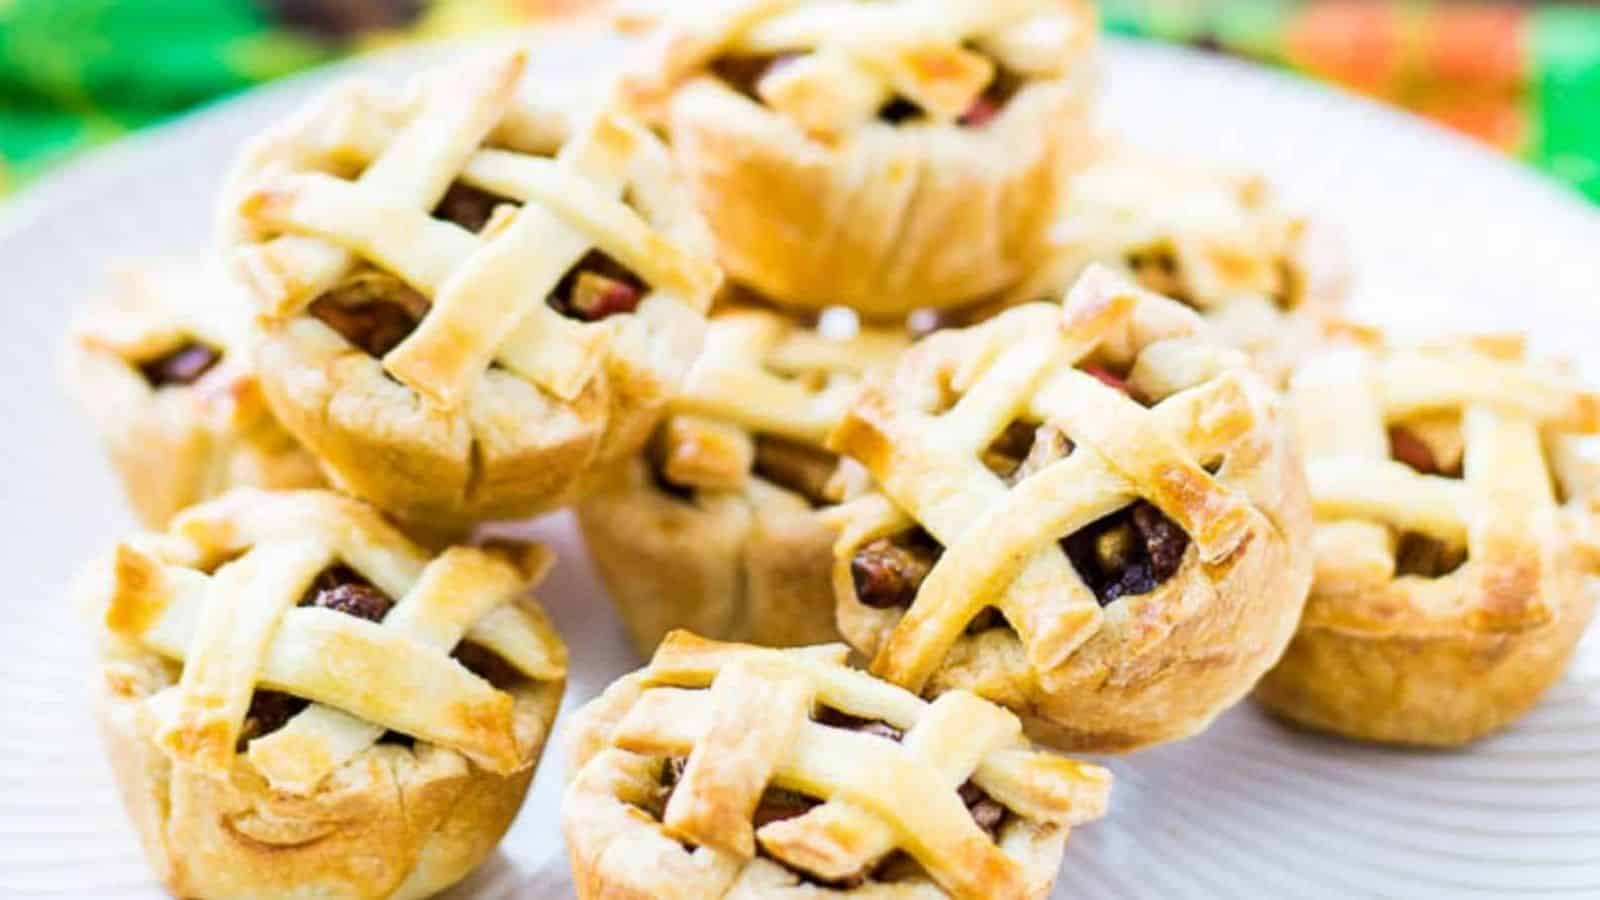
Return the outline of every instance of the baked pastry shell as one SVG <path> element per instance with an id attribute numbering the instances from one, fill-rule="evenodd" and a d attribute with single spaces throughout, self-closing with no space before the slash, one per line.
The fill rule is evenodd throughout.
<path id="1" fill-rule="evenodd" d="M 69 336 L 65 357 L 66 382 L 79 408 L 87 415 L 139 521 L 148 528 L 163 528 L 178 511 L 241 486 L 275 489 L 315 488 L 325 483 L 317 464 L 269 412 L 258 379 L 246 361 L 247 347 L 222 347 L 223 358 L 191 384 L 154 389 L 127 356 L 96 332 L 116 319 L 115 311 L 98 304 L 87 308 L 87 321 Z M 159 290 L 143 289 L 139 282 L 146 273 L 131 271 L 121 292 L 126 302 L 161 303 Z M 119 342 L 151 335 L 119 334 Z M 174 315 L 171 329 L 186 331 Z"/>
<path id="2" fill-rule="evenodd" d="M 1350 295 L 1352 274 L 1347 243 L 1343 232 L 1319 219 L 1308 219 L 1303 222 L 1284 261 L 1297 304 L 1283 316 L 1282 333 L 1241 329 L 1225 318 L 1212 318 L 1212 323 L 1224 340 L 1248 353 L 1260 372 L 1275 385 L 1284 385 L 1292 369 L 1319 343 L 1327 325 L 1344 307 Z"/>
<path id="3" fill-rule="evenodd" d="M 1112 139 L 1100 137 L 1091 163 L 1077 174 L 1082 178 L 1095 178 L 1099 167 L 1137 173 L 1139 180 L 1160 186 L 1158 202 L 1183 205 L 1186 190 L 1205 190 L 1232 183 L 1234 191 L 1255 196 L 1251 209 L 1261 222 L 1280 221 L 1282 246 L 1276 258 L 1254 251 L 1229 241 L 1212 247 L 1206 234 L 1188 234 L 1159 220 L 1148 222 L 1124 210 L 1109 222 L 1095 223 L 1095 212 L 1074 201 L 1086 192 L 1068 190 L 1055 220 L 1046 260 L 1000 301 L 976 311 L 988 316 L 1007 306 L 1060 295 L 1094 264 L 1106 265 L 1138 280 L 1124 253 L 1135 245 L 1118 246 L 1113 236 L 1144 226 L 1142 237 L 1196 242 L 1193 248 L 1211 257 L 1216 268 L 1253 281 L 1268 266 L 1277 271 L 1281 289 L 1293 303 L 1264 310 L 1248 287 L 1238 291 L 1243 304 L 1214 296 L 1195 306 L 1219 340 L 1248 354 L 1255 369 L 1273 385 L 1283 386 L 1296 365 L 1323 343 L 1326 327 L 1347 302 L 1351 288 L 1349 249 L 1342 231 L 1321 218 L 1287 213 L 1265 180 L 1258 177 L 1237 179 L 1123 145 Z"/>
<path id="4" fill-rule="evenodd" d="M 671 99 L 668 116 L 675 154 L 716 239 L 721 262 L 731 277 L 749 284 L 778 303 L 806 310 L 846 304 L 867 317 L 889 319 L 920 308 L 940 308 L 976 301 L 1016 283 L 1038 262 L 1067 178 L 1086 148 L 1094 66 L 1087 58 L 1062 78 L 1029 82 L 982 130 L 933 125 L 895 126 L 875 121 L 831 146 L 812 138 L 793 122 L 707 76 L 690 81 Z"/>
<path id="5" fill-rule="evenodd" d="M 1285 385 L 1295 366 L 1321 345 L 1327 326 L 1343 308 L 1351 290 L 1346 243 L 1341 232 L 1320 220 L 1307 220 L 1302 223 L 1281 263 L 1295 299 L 1295 305 L 1272 316 L 1252 315 L 1247 308 L 1234 308 L 1226 304 L 1200 312 L 1220 341 L 1247 353 L 1255 370 L 1275 386 Z"/>
<path id="6" fill-rule="evenodd" d="M 609 736 L 644 690 L 638 673 L 625 676 L 572 716 L 565 735 L 571 775 L 562 804 L 562 827 L 578 897 L 583 900 L 697 900 L 721 896 L 760 898 L 825 897 L 895 898 L 941 900 L 949 895 L 928 880 L 884 884 L 868 882 L 857 888 L 832 888 L 800 881 L 793 871 L 759 855 L 741 867 L 728 856 L 717 856 L 703 847 L 691 850 L 659 833 L 658 824 L 623 797 L 654 787 L 659 766 L 655 760 L 608 746 Z M 1028 896 L 1038 900 L 1047 897 L 1060 869 L 1068 834 L 1067 828 L 1042 828 L 1017 819 L 1004 828 L 999 841 L 1007 854 L 1020 863 L 1032 888 Z"/>
<path id="7" fill-rule="evenodd" d="M 1460 746 L 1500 730 L 1527 712 L 1562 675 L 1594 612 L 1596 585 L 1569 564 L 1563 574 L 1550 580 L 1555 615 L 1545 623 L 1524 630 L 1471 628 L 1459 623 L 1429 622 L 1420 614 L 1404 612 L 1412 605 L 1406 597 L 1377 595 L 1356 599 L 1314 589 L 1300 629 L 1280 663 L 1263 679 L 1254 696 L 1266 709 L 1289 722 L 1354 738 L 1406 745 L 1445 747 Z M 1358 621 L 1337 611 L 1353 605 L 1392 611 L 1392 621 Z"/>
<path id="8" fill-rule="evenodd" d="M 242 755 L 225 779 L 215 779 L 173 763 L 155 744 L 144 699 L 173 680 L 169 666 L 151 653 L 137 652 L 103 664 L 97 699 L 97 717 L 121 796 L 154 872 L 174 895 L 213 898 L 286 896 L 420 898 L 434 894 L 464 877 L 492 852 L 519 811 L 561 699 L 565 682 L 543 682 L 512 687 L 517 745 L 528 753 L 528 766 L 505 776 L 484 771 L 453 751 L 430 746 L 375 745 L 333 773 L 309 796 L 273 792 Z"/>
<path id="9" fill-rule="evenodd" d="M 1103 624 L 1053 674 L 1053 684 L 1043 685 L 1015 634 L 1008 629 L 993 629 L 960 637 L 923 691 L 928 697 L 953 689 L 968 689 L 1017 713 L 1034 740 L 1059 748 L 1085 752 L 1125 752 L 1198 734 L 1246 695 L 1283 654 L 1299 621 L 1312 578 L 1310 499 L 1299 454 L 1285 428 L 1273 424 L 1254 442 L 1235 449 L 1217 475 L 1220 481 L 1247 494 L 1261 513 L 1245 546 L 1219 564 L 1205 565 L 1191 544 L 1177 572 L 1151 593 L 1123 598 L 1105 608 Z M 850 565 L 861 544 L 841 543 L 835 554 L 834 578 L 839 630 L 856 649 L 871 659 L 888 639 L 905 611 L 872 609 L 858 602 Z"/>
<path id="10" fill-rule="evenodd" d="M 752 476 L 740 491 L 700 491 L 689 501 L 669 495 L 658 486 L 646 459 L 633 459 L 614 470 L 605 482 L 575 508 L 588 551 L 639 653 L 648 655 L 668 632 L 679 627 L 712 639 L 772 646 L 797 646 L 837 640 L 831 575 L 834 532 L 802 497 Z"/>
<path id="11" fill-rule="evenodd" d="M 219 216 L 220 248 L 231 262 L 234 277 L 259 304 L 257 368 L 269 405 L 288 430 L 319 459 L 333 484 L 395 515 L 409 528 L 451 537 L 484 520 L 523 518 L 565 507 L 584 492 L 589 475 L 639 449 L 701 347 L 706 307 L 721 277 L 712 264 L 712 240 L 664 146 L 642 126 L 611 109 L 605 95 L 614 74 L 604 65 L 574 84 L 573 73 L 523 67 L 523 52 L 500 59 L 490 52 L 481 72 L 474 61 L 425 73 L 401 94 L 356 81 L 342 83 L 244 146 L 223 190 Z M 372 138 L 367 118 L 397 127 L 438 96 L 446 103 L 479 104 L 509 76 L 516 82 L 516 95 L 500 110 L 495 129 L 479 146 L 530 156 L 553 157 L 586 134 L 632 156 L 621 176 L 626 197 L 662 253 L 673 248 L 689 272 L 675 294 L 655 284 L 632 312 L 586 323 L 572 350 L 583 359 L 559 386 L 541 385 L 534 376 L 494 364 L 447 402 L 432 402 L 385 370 L 386 362 L 361 351 L 311 313 L 305 273 L 276 256 L 251 253 L 285 233 L 250 218 L 279 175 L 347 175 L 346 167 L 378 158 L 358 138 Z M 344 245 L 358 262 L 345 275 L 385 266 Z M 599 35 L 578 29 L 570 39 L 593 42 Z"/>
<path id="12" fill-rule="evenodd" d="M 460 411 L 435 410 L 417 393 L 387 377 L 380 361 L 353 347 L 321 322 L 305 315 L 265 326 L 258 353 L 265 396 L 285 426 L 323 461 L 336 485 L 410 522 L 446 530 L 467 528 L 476 521 L 531 516 L 569 504 L 586 490 L 591 474 L 639 449 L 654 426 L 703 337 L 703 321 L 664 298 L 647 298 L 635 316 L 652 320 L 616 340 L 635 345 L 657 341 L 649 360 L 660 368 L 640 367 L 613 360 L 570 401 L 560 401 L 527 381 L 497 369 L 485 373 Z"/>

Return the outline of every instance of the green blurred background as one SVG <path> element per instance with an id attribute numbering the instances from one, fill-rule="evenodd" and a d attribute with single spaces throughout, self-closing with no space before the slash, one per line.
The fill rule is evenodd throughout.
<path id="1" fill-rule="evenodd" d="M 596 11 L 606 0 L 0 0 L 0 193 L 6 192 L 87 147 L 253 85 L 336 57 L 415 39 L 466 34 Z M 1104 0 L 1105 28 L 1114 33 L 1181 43 L 1284 67 L 1412 110 L 1523 159 L 1600 202 L 1600 7 L 1502 2 L 1396 2 L 1392 0 Z"/>

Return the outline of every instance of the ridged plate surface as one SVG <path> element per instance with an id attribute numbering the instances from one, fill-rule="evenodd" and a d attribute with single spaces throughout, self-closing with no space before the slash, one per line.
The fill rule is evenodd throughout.
<path id="1" fill-rule="evenodd" d="M 198 251 L 207 244 L 212 189 L 235 144 L 303 99 L 326 74 L 272 87 L 111 149 L 61 173 L 0 213 L 0 335 L 7 346 L 0 409 L 7 427 L 0 528 L 5 589 L 0 599 L 0 894 L 120 898 L 157 896 L 117 804 L 86 707 L 88 638 L 62 594 L 72 569 L 129 527 L 111 477 L 60 387 L 58 350 L 70 307 L 99 286 L 110 261 Z M 1200 738 L 1109 762 L 1118 777 L 1111 818 L 1075 834 L 1061 878 L 1061 897 L 1548 896 L 1600 897 L 1600 643 L 1592 639 L 1565 681 L 1518 727 L 1465 752 L 1441 754 L 1386 751 L 1290 732 L 1244 706 Z M 1103 118 L 1112 132 L 1158 148 L 1265 169 L 1296 199 L 1344 227 L 1357 269 L 1357 312 L 1393 323 L 1526 326 L 1548 347 L 1581 357 L 1593 376 L 1600 319 L 1600 217 L 1581 202 L 1483 150 L 1396 114 L 1272 73 L 1183 51 L 1113 43 L 1106 54 Z M 565 515 L 529 527 L 561 550 L 563 562 L 541 594 L 577 653 L 568 709 L 635 665 Z M 499 855 L 456 893 L 462 897 L 562 897 L 570 894 L 555 816 L 565 761 L 554 751 L 545 757 L 534 793 Z M 356 65 L 392 72 L 415 68 L 432 50 L 390 55 Z M 540 62 L 557 68 L 580 63 L 570 41 L 540 50 Z"/>

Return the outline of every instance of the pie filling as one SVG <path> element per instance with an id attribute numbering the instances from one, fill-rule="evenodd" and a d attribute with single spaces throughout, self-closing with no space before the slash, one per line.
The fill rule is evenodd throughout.
<path id="1" fill-rule="evenodd" d="M 649 473 L 655 488 L 664 494 L 678 501 L 685 503 L 693 503 L 695 496 L 695 488 L 691 485 L 681 484 L 670 479 L 666 473 L 659 459 L 653 459 L 648 466 Z"/>
<path id="2" fill-rule="evenodd" d="M 1176 573 L 1188 544 L 1188 535 L 1153 505 L 1142 500 L 1086 526 L 1059 542 L 1080 575 L 1103 607 L 1120 598 L 1150 592 Z M 1048 424 L 1035 427 L 1015 422 L 985 451 L 984 464 L 1013 485 L 1072 452 L 1073 444 L 1060 430 Z M 1103 367 L 1088 365 L 1083 370 L 1111 386 L 1128 394 L 1125 380 Z"/>
<path id="3" fill-rule="evenodd" d="M 1139 284 L 1146 289 L 1194 308 L 1196 304 L 1181 270 L 1181 266 L 1173 249 L 1164 243 L 1129 251 L 1125 256 L 1125 262 Z"/>
<path id="4" fill-rule="evenodd" d="M 392 598 L 347 565 L 336 563 L 319 573 L 298 602 L 299 607 L 320 607 L 373 622 L 381 622 L 396 604 Z M 242 752 L 250 741 L 278 730 L 309 705 L 309 701 L 278 691 L 258 688 L 253 694 L 237 743 L 237 751 Z M 498 655 L 476 644 L 462 642 L 452 656 L 467 669 L 497 687 L 503 687 L 522 679 L 521 673 Z M 381 740 L 387 743 L 411 744 L 410 737 L 389 731 Z"/>
<path id="5" fill-rule="evenodd" d="M 1073 449 L 1073 443 L 1063 432 L 1051 425 L 1035 426 L 1019 421 L 1010 424 L 986 449 L 981 458 L 985 466 L 1013 486 L 1052 463 L 1069 455 Z"/>
<path id="6" fill-rule="evenodd" d="M 138 364 L 139 370 L 152 388 L 171 386 L 185 386 L 193 383 L 220 362 L 222 355 L 220 350 L 197 341 L 190 340 L 164 355 Z"/>
<path id="7" fill-rule="evenodd" d="M 360 350 L 381 359 L 409 336 L 430 308 L 429 299 L 396 276 L 377 270 L 364 270 L 314 300 L 308 311 Z M 601 251 L 592 249 L 565 274 L 547 299 L 548 304 L 563 315 L 583 321 L 597 321 L 616 314 L 633 312 L 649 289 L 631 270 Z M 475 232 L 482 231 L 497 207 L 512 201 L 457 182 L 450 187 L 433 214 Z M 154 376 L 146 364 L 146 376 L 154 381 Z"/>
<path id="8" fill-rule="evenodd" d="M 957 120 L 959 125 L 969 128 L 982 128 L 999 116 L 1011 99 L 1020 89 L 1023 83 L 1021 77 L 997 64 L 995 76 L 986 88 Z"/>
<path id="9" fill-rule="evenodd" d="M 1092 523 L 1060 541 L 1075 569 L 1103 607 L 1123 597 L 1150 593 L 1177 573 L 1190 541 L 1183 529 L 1146 500 L 1141 500 Z M 943 551 L 921 528 L 862 545 L 851 562 L 851 574 L 859 603 L 875 609 L 903 609 L 912 606 L 920 586 Z M 968 632 L 979 632 L 1004 623 L 992 609 L 969 624 Z"/>
<path id="10" fill-rule="evenodd" d="M 309 308 L 311 314 L 345 338 L 349 343 L 376 358 L 381 358 L 406 339 L 427 311 L 429 304 L 424 296 L 397 277 L 387 273 L 371 270 L 356 275 L 317 298 Z"/>
<path id="11" fill-rule="evenodd" d="M 907 99 L 897 96 L 888 101 L 878 112 L 878 120 L 888 124 L 898 125 L 918 119 L 921 115 L 921 110 L 916 104 Z"/>
<path id="12" fill-rule="evenodd" d="M 483 645 L 469 642 L 463 642 L 457 646 L 451 655 L 462 666 L 497 689 L 504 690 L 514 685 L 528 680 L 525 675 L 506 659 Z"/>
<path id="13" fill-rule="evenodd" d="M 1129 374 L 1125 369 L 1119 372 L 1109 365 L 1086 363 L 1081 366 L 1082 371 L 1094 377 L 1105 385 L 1121 392 L 1147 408 L 1152 405 L 1143 397 L 1135 393 L 1129 383 Z"/>
<path id="14" fill-rule="evenodd" d="M 307 707 L 308 701 L 283 692 L 259 689 L 254 692 L 236 744 L 236 752 L 243 752 L 250 741 L 278 730 Z"/>
<path id="15" fill-rule="evenodd" d="M 320 607 L 379 623 L 393 607 L 394 601 L 348 566 L 338 562 L 318 574 L 296 605 Z M 238 738 L 237 748 L 241 753 L 250 741 L 276 731 L 309 705 L 308 701 L 283 692 L 259 689 L 254 693 Z"/>
<path id="16" fill-rule="evenodd" d="M 802 54 L 790 53 L 788 54 L 730 56 L 718 58 L 710 66 L 711 72 L 729 87 L 743 96 L 757 103 L 762 102 L 756 87 L 767 73 L 798 58 Z"/>
<path id="17" fill-rule="evenodd" d="M 381 622 L 394 605 L 394 601 L 354 570 L 344 564 L 336 564 L 326 569 L 316 577 L 299 602 L 298 606 L 313 606 L 325 608 L 375 622 Z"/>
<path id="18" fill-rule="evenodd" d="M 838 456 L 818 448 L 776 437 L 760 436 L 755 439 L 755 456 L 752 469 L 755 475 L 776 486 L 800 496 L 814 508 L 819 508 L 835 500 L 829 488 L 838 464 Z M 696 485 L 675 483 L 666 473 L 661 452 L 651 454 L 649 469 L 655 487 L 663 493 L 683 502 L 693 502 L 695 495 Z"/>
<path id="19" fill-rule="evenodd" d="M 1436 422 L 1419 425 L 1438 439 L 1448 434 L 1437 446 L 1429 441 L 1423 432 L 1403 425 L 1391 425 L 1388 430 L 1389 449 L 1391 458 L 1424 475 L 1456 479 L 1463 478 L 1463 461 L 1460 454 L 1458 425 Z M 1467 561 L 1466 547 L 1453 547 L 1433 537 L 1418 532 L 1403 532 L 1397 536 L 1395 558 L 1395 574 L 1399 576 L 1442 577 L 1455 571 Z M 1443 431 L 1429 427 L 1443 424 Z M 1458 449 L 1453 453 L 1449 449 L 1453 444 Z"/>
<path id="20" fill-rule="evenodd" d="M 925 873 L 907 853 L 896 851 L 869 868 L 844 879 L 825 880 L 774 857 L 758 846 L 758 854 L 784 866 L 807 884 L 836 889 L 856 888 L 870 880 L 883 883 L 907 880 Z M 795 791 L 769 786 L 762 795 L 752 819 L 754 827 L 758 830 L 768 824 L 801 816 L 822 805 L 821 801 Z M 995 841 L 1011 812 L 969 779 L 957 790 L 975 823 Z M 903 740 L 903 732 L 881 720 L 863 719 L 827 706 L 820 706 L 814 714 L 812 720 L 827 726 L 871 735 L 898 743 Z M 687 760 L 680 757 L 665 759 L 659 778 L 659 788 L 649 804 L 643 808 L 658 821 L 663 819 L 667 805 L 682 776 Z"/>
<path id="21" fill-rule="evenodd" d="M 859 603 L 874 609 L 908 608 L 913 604 L 918 590 L 944 550 L 924 529 L 916 528 L 894 536 L 873 541 L 862 546 L 851 560 L 851 575 Z"/>
<path id="22" fill-rule="evenodd" d="M 598 321 L 613 315 L 634 312 L 649 289 L 638 276 L 622 264 L 600 250 L 591 250 L 570 269 L 547 299 L 549 305 L 564 316 L 586 322 Z"/>
<path id="23" fill-rule="evenodd" d="M 1189 544 L 1189 537 L 1179 526 L 1148 501 L 1141 500 L 1094 522 L 1062 540 L 1061 544 L 1078 573 L 1094 593 L 1101 606 L 1106 606 L 1125 596 L 1133 596 L 1151 592 L 1177 572 Z"/>
<path id="24" fill-rule="evenodd" d="M 1077 572 L 1103 607 L 1123 597 L 1150 593 L 1176 573 L 1190 542 L 1184 530 L 1148 501 L 1141 500 L 1085 526 L 1059 542 Z M 944 550 L 930 534 L 919 528 L 862 545 L 851 562 L 851 574 L 859 603 L 875 609 L 910 608 L 922 583 Z M 1073 452 L 1071 440 L 1053 426 L 1013 423 L 984 451 L 983 463 L 1012 485 Z M 1006 624 L 996 611 L 990 608 L 968 625 L 969 634 Z M 1112 379 L 1117 376 L 1096 371 L 1097 378 Z"/>
<path id="25" fill-rule="evenodd" d="M 758 87 L 763 77 L 804 55 L 799 53 L 721 57 L 712 63 L 710 69 L 714 75 L 736 92 L 758 104 L 763 103 Z M 997 118 L 1024 83 L 1024 78 L 994 62 L 995 74 L 986 88 L 955 121 L 960 127 L 981 128 Z M 877 116 L 880 121 L 895 125 L 924 118 L 923 110 L 914 102 L 896 94 L 879 109 Z"/>
<path id="26" fill-rule="evenodd" d="M 752 817 L 753 826 L 758 829 L 768 824 L 800 816 L 819 806 L 821 802 L 800 793 L 777 787 L 768 787 L 764 792 Z M 666 806 L 682 777 L 688 760 L 683 757 L 665 759 L 659 779 L 659 786 L 655 796 L 644 809 L 657 821 L 664 819 Z"/>
<path id="27" fill-rule="evenodd" d="M 1465 547 L 1454 548 L 1430 536 L 1414 532 L 1403 532 L 1397 540 L 1395 558 L 1395 576 L 1418 576 L 1426 578 L 1435 578 L 1448 575 L 1460 568 L 1466 561 L 1468 553 Z"/>
<path id="28" fill-rule="evenodd" d="M 820 507 L 830 502 L 828 487 L 837 468 L 839 457 L 827 451 L 777 437 L 763 436 L 755 440 L 754 473 L 765 480 L 803 497 L 814 507 Z"/>
<path id="29" fill-rule="evenodd" d="M 1387 430 L 1391 458 L 1408 466 L 1421 474 L 1460 479 L 1463 475 L 1461 460 L 1457 459 L 1445 463 L 1440 461 L 1428 443 L 1414 431 L 1403 426 L 1392 426 Z"/>
<path id="30" fill-rule="evenodd" d="M 474 233 L 480 233 L 488 223 L 497 207 L 508 204 L 515 206 L 515 202 L 508 199 L 459 182 L 453 182 L 432 213 L 434 217 L 452 222 Z"/>
<path id="31" fill-rule="evenodd" d="M 858 717 L 829 706 L 820 706 L 812 716 L 813 721 L 827 726 L 884 738 L 899 743 L 903 738 L 903 731 L 881 720 L 875 720 Z"/>

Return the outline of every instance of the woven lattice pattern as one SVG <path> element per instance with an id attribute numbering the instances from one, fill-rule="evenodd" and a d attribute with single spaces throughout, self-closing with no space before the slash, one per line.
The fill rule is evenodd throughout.
<path id="1" fill-rule="evenodd" d="M 253 695 L 260 687 L 313 702 L 280 728 L 247 743 L 246 756 L 274 787 L 308 792 L 329 772 L 362 753 L 389 732 L 459 752 L 487 770 L 505 773 L 528 767 L 530 753 L 516 742 L 512 695 L 464 667 L 450 653 L 464 641 L 494 653 L 523 680 L 556 682 L 565 676 L 565 650 L 545 617 L 521 597 L 552 560 L 543 547 L 524 547 L 510 554 L 458 547 L 431 559 L 369 509 L 351 500 L 319 492 L 272 494 L 243 489 L 179 516 L 170 533 L 145 546 L 122 544 L 115 554 L 105 624 L 113 634 L 183 665 L 179 682 L 147 700 L 159 723 L 156 740 L 167 753 L 187 764 L 220 773 L 230 771 Z M 336 566 L 395 601 L 386 615 L 365 617 L 301 602 L 320 574 Z"/>
<path id="2" fill-rule="evenodd" d="M 1519 337 L 1485 337 L 1407 346 L 1388 343 L 1374 332 L 1352 329 L 1344 346 L 1307 363 L 1294 376 L 1290 394 L 1304 448 L 1317 519 L 1317 595 L 1348 595 L 1339 609 L 1313 603 L 1312 614 L 1356 621 L 1432 621 L 1441 627 L 1515 631 L 1545 623 L 1552 616 L 1552 599 L 1545 586 L 1572 548 L 1587 549 L 1594 531 L 1589 508 L 1595 485 L 1591 435 L 1600 429 L 1600 399 L 1560 367 L 1530 360 Z M 1394 608 L 1385 613 L 1371 606 L 1379 602 Z"/>
<path id="3" fill-rule="evenodd" d="M 933 335 L 908 354 L 893 379 L 869 384 L 829 443 L 866 465 L 881 491 L 855 500 L 841 510 L 843 549 L 921 526 L 944 550 L 875 657 L 874 672 L 918 691 L 981 612 L 996 608 L 1020 641 L 1030 666 L 1046 681 L 1102 625 L 1102 607 L 1059 541 L 1137 501 L 1145 501 L 1185 532 L 1192 544 L 1176 577 L 1208 577 L 1200 570 L 1228 559 L 1271 527 L 1242 490 L 1213 474 L 1236 448 L 1257 447 L 1244 456 L 1259 456 L 1259 430 L 1267 426 L 1259 396 L 1237 353 L 1215 345 L 1192 312 L 1098 267 L 1085 274 L 1062 305 L 1040 303 L 1019 307 L 975 328 Z M 1008 480 L 984 465 L 984 451 L 1014 422 L 1047 425 L 1065 437 L 1067 452 Z M 1233 473 L 1238 478 L 1263 459 L 1240 458 Z"/>
<path id="4" fill-rule="evenodd" d="M 848 650 L 840 644 L 781 651 L 711 642 L 678 631 L 663 641 L 650 666 L 622 685 L 638 692 L 594 748 L 568 796 L 569 837 L 574 814 L 623 815 L 649 835 L 625 840 L 686 842 L 713 854 L 700 868 L 709 897 L 735 893 L 770 876 L 771 863 L 755 859 L 757 844 L 771 860 L 823 883 L 849 883 L 864 893 L 885 888 L 872 871 L 897 849 L 909 855 L 922 870 L 901 888 L 930 881 L 957 897 L 1025 897 L 1036 893 L 1038 874 L 1007 852 L 1039 836 L 1064 837 L 1065 829 L 1103 814 L 1110 776 L 1102 769 L 1030 749 L 1013 714 L 961 691 L 931 703 L 844 665 Z M 632 801 L 652 793 L 655 779 L 672 760 L 682 760 L 658 821 L 642 822 Z M 959 792 L 969 781 L 1007 811 L 996 836 L 986 833 Z M 752 823 L 772 787 L 812 799 L 807 810 L 759 825 Z"/>
<path id="5" fill-rule="evenodd" d="M 459 407 L 492 364 L 519 374 L 560 399 L 571 400 L 589 383 L 604 362 L 609 326 L 565 316 L 545 300 L 583 258 L 598 251 L 640 279 L 647 291 L 702 310 L 719 278 L 711 263 L 668 237 L 627 202 L 641 144 L 653 139 L 627 120 L 602 112 L 551 154 L 532 153 L 504 135 L 536 127 L 520 122 L 516 94 L 525 59 L 516 53 L 445 71 L 395 99 L 356 85 L 333 93 L 248 153 L 232 213 L 243 236 L 234 264 L 271 317 L 297 314 L 361 266 L 394 275 L 426 299 L 426 309 L 413 330 L 382 356 L 385 371 L 441 408 Z M 431 214 L 457 183 L 502 199 L 478 232 Z"/>

